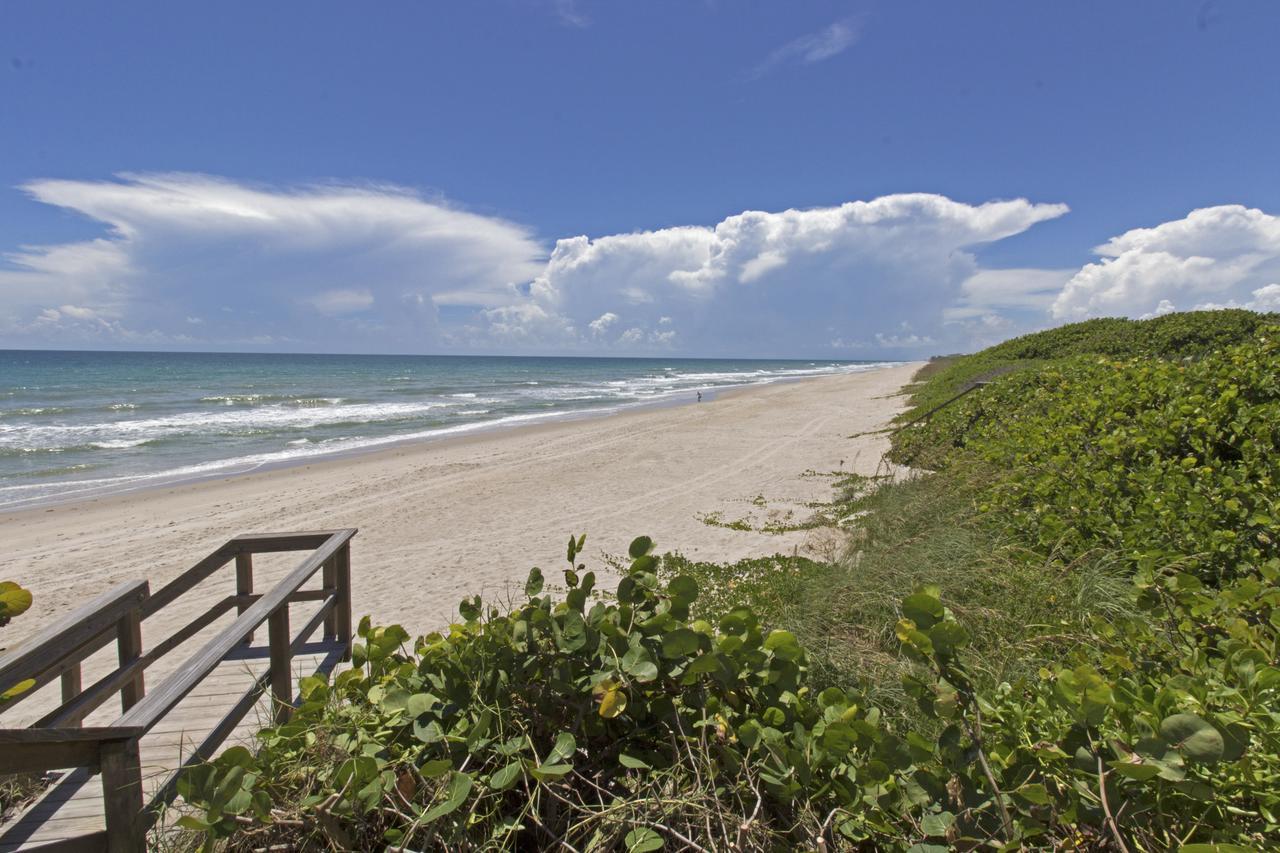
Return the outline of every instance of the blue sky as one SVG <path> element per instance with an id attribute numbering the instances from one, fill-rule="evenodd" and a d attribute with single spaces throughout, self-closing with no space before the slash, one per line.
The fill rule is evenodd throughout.
<path id="1" fill-rule="evenodd" d="M 1098 314 L 1142 315 L 1208 305 L 1280 306 L 1280 86 L 1275 83 L 1280 4 L 1265 2 L 982 3 L 866 2 L 679 2 L 635 4 L 524 0 L 465 3 L 83 3 L 7 0 L 0 16 L 0 346 L 432 352 L 525 352 L 902 357 L 969 348 L 1028 329 Z"/>

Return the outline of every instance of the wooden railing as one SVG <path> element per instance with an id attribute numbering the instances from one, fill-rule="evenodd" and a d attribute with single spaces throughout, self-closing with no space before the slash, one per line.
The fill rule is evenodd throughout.
<path id="1" fill-rule="evenodd" d="M 0 657 L 0 693 L 27 680 L 35 685 L 0 708 L 1 715 L 56 678 L 61 678 L 62 702 L 26 729 L 0 729 L 0 774 L 38 772 L 75 767 L 102 774 L 106 831 L 78 839 L 77 848 L 140 851 L 160 805 L 173 801 L 179 772 L 193 763 L 208 760 L 270 686 L 274 718 L 285 720 L 292 710 L 293 688 L 292 658 L 322 625 L 327 643 L 349 658 L 352 638 L 350 563 L 350 541 L 356 529 L 238 536 L 152 595 L 145 580 L 122 584 L 47 627 Z M 138 742 L 224 660 L 250 640 L 264 622 L 268 625 L 269 668 L 255 680 L 185 761 L 144 801 Z M 150 649 L 142 650 L 141 623 L 235 560 L 236 590 Z M 149 692 L 145 690 L 144 670 L 234 609 L 239 615 Z M 254 593 L 253 555 L 304 550 L 312 552 L 282 580 L 265 593 Z M 81 685 L 82 662 L 115 639 L 119 666 L 87 688 Z M 82 720 L 116 694 L 121 696 L 122 716 L 108 727 L 81 728 Z M 290 631 L 290 604 L 315 601 L 320 604 L 295 633 Z M 303 591 L 301 587 L 319 571 L 322 588 Z"/>

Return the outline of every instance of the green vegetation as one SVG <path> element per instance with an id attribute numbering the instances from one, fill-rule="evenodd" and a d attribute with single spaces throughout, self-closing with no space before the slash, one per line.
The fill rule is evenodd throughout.
<path id="1" fill-rule="evenodd" d="M 0 775 L 0 820 L 5 819 L 9 813 L 23 805 L 45 786 L 39 775 L 25 774 Z M 29 610 L 33 600 L 30 591 L 11 581 L 1 581 L 0 586 L 0 627 L 6 627 L 12 619 Z M 0 706 L 34 686 L 34 680 L 27 679 L 0 693 Z"/>
<path id="2" fill-rule="evenodd" d="M 1242 312 L 1203 312 L 1140 321 L 1093 321 L 1011 341 L 973 356 L 939 360 L 916 387 L 904 424 L 983 376 L 991 383 L 894 436 L 893 461 L 933 472 L 897 478 L 872 491 L 850 482 L 831 513 L 856 520 L 846 557 L 831 563 L 779 557 L 724 566 L 651 555 L 652 542 L 636 540 L 615 599 L 598 595 L 571 539 L 564 601 L 543 594 L 541 572 L 531 573 L 526 601 L 505 612 L 466 600 L 459 625 L 411 643 L 403 630 L 362 625 L 356 668 L 333 681 L 304 680 L 305 703 L 291 722 L 263 732 L 261 752 L 231 751 L 183 781 L 188 826 L 231 847 L 404 845 L 413 849 L 568 847 L 575 849 L 1075 849 L 1229 851 L 1268 848 L 1280 837 L 1280 335 L 1272 317 Z"/>

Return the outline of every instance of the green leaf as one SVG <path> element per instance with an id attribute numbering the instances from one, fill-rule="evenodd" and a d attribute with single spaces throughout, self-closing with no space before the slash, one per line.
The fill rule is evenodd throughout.
<path id="1" fill-rule="evenodd" d="M 430 694 L 422 693 L 417 693 L 410 696 L 406 703 L 407 716 L 415 718 L 427 713 L 438 701 L 436 697 Z"/>
<path id="2" fill-rule="evenodd" d="M 1209 723 L 1194 714 L 1180 713 L 1169 716 L 1160 722 L 1160 736 L 1189 761 L 1210 764 L 1218 762 L 1223 756 L 1225 745 L 1221 733 Z"/>
<path id="3" fill-rule="evenodd" d="M 936 652 L 941 655 L 952 656 L 967 645 L 969 640 L 969 635 L 965 628 L 955 621 L 944 621 L 938 623 L 928 630 L 927 634 Z"/>
<path id="4" fill-rule="evenodd" d="M 21 614 L 30 608 L 34 599 L 31 592 L 10 581 L 0 582 L 0 618 L 8 619 Z"/>
<path id="5" fill-rule="evenodd" d="M 680 603 L 689 604 L 697 599 L 699 592 L 697 581 L 686 575 L 681 575 L 672 579 L 668 585 L 668 592 L 672 599 Z"/>
<path id="6" fill-rule="evenodd" d="M 664 636 L 662 640 L 662 653 L 665 658 L 676 658 L 695 654 L 699 649 L 701 638 L 697 633 L 688 628 L 682 627 L 674 630 Z"/>
<path id="7" fill-rule="evenodd" d="M 800 659 L 803 655 L 803 651 L 795 637 L 791 632 L 783 630 L 772 630 L 764 642 L 764 648 L 783 660 L 792 661 Z"/>
<path id="8" fill-rule="evenodd" d="M 457 810 L 466 800 L 472 788 L 473 782 L 472 777 L 465 773 L 454 772 L 451 777 L 446 790 L 444 800 L 426 812 L 421 819 L 423 823 L 430 823 Z"/>
<path id="9" fill-rule="evenodd" d="M 1050 801 L 1050 796 L 1045 786 L 1040 783 L 1028 783 L 1014 790 L 1014 794 L 1025 801 L 1034 805 L 1047 805 Z"/>
<path id="10" fill-rule="evenodd" d="M 924 835 L 931 837 L 944 837 L 956 818 L 952 813 L 944 811 L 937 814 L 928 814 L 922 817 L 920 824 Z"/>
<path id="11" fill-rule="evenodd" d="M 536 596 L 542 591 L 544 584 L 544 578 L 542 572 L 538 567 L 533 567 L 529 573 L 525 588 L 526 595 L 530 597 Z"/>
<path id="12" fill-rule="evenodd" d="M 648 555 L 654 546 L 653 540 L 647 536 L 640 536 L 633 540 L 630 544 L 628 551 L 630 557 L 636 559 Z"/>
<path id="13" fill-rule="evenodd" d="M 500 791 L 505 790 L 513 786 L 521 776 L 523 771 L 523 762 L 518 759 L 509 763 L 492 774 L 489 780 L 489 785 L 493 790 Z"/>
<path id="14" fill-rule="evenodd" d="M 572 764 L 544 764 L 531 768 L 529 772 L 536 780 L 544 782 L 551 781 L 555 781 L 562 778 L 572 771 Z"/>
<path id="15" fill-rule="evenodd" d="M 628 650 L 621 660 L 622 670 L 639 682 L 646 682 L 652 681 L 658 677 L 658 669 L 649 652 L 644 646 L 637 645 Z"/>
<path id="16" fill-rule="evenodd" d="M 1107 762 L 1109 767 L 1121 775 L 1139 781 L 1147 781 L 1159 775 L 1161 769 L 1158 765 L 1151 763 L 1137 763 L 1130 761 L 1117 760 Z"/>
<path id="17" fill-rule="evenodd" d="M 206 832 L 212 829 L 214 825 L 198 818 L 192 815 L 184 815 L 177 820 L 177 825 L 183 828 L 199 832 Z"/>
<path id="18" fill-rule="evenodd" d="M 449 772 L 452 768 L 452 761 L 449 759 L 435 759 L 424 762 L 419 768 L 419 771 L 424 778 L 431 779 L 440 777 Z"/>
<path id="19" fill-rule="evenodd" d="M 637 769 L 652 770 L 651 765 L 641 759 L 632 756 L 626 753 L 620 753 L 618 757 L 619 763 L 628 768 L 633 769 Z"/>
<path id="20" fill-rule="evenodd" d="M 557 737 L 555 744 L 552 749 L 543 760 L 542 764 L 560 764 L 571 758 L 576 749 L 576 741 L 573 735 L 567 732 L 562 732 Z"/>
<path id="21" fill-rule="evenodd" d="M 901 609 L 904 617 L 914 622 L 917 628 L 923 631 L 927 630 L 943 620 L 945 613 L 942 603 L 933 595 L 923 592 L 917 592 L 908 596 L 903 600 Z"/>
<path id="22" fill-rule="evenodd" d="M 662 837 L 655 831 L 646 827 L 638 827 L 628 832 L 624 840 L 627 847 L 628 853 L 649 853 L 653 851 L 660 850 L 665 846 Z"/>

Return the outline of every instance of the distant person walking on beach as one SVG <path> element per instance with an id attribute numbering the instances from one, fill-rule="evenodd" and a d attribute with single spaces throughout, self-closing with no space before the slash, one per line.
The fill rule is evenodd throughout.
<path id="1" fill-rule="evenodd" d="M 697 401 L 700 402 L 702 401 L 702 395 L 701 391 L 697 391 Z"/>

